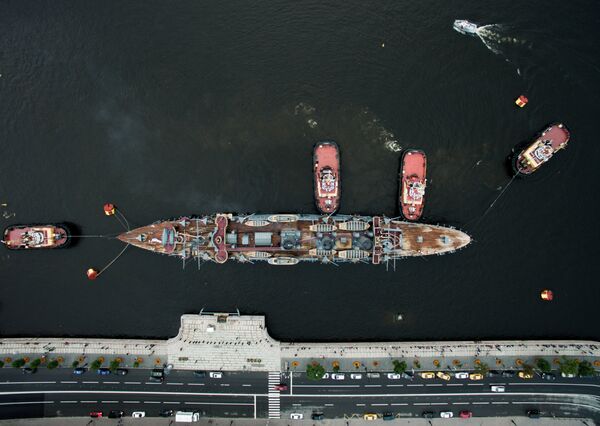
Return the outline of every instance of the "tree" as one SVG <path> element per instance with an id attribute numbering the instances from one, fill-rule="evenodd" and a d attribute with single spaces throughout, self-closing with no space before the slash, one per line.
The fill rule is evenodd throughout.
<path id="1" fill-rule="evenodd" d="M 98 358 L 91 363 L 90 368 L 93 370 L 97 370 L 101 367 L 102 363 Z"/>
<path id="2" fill-rule="evenodd" d="M 0 360 L 0 368 L 3 368 L 4 366 L 4 361 Z"/>
<path id="3" fill-rule="evenodd" d="M 596 371 L 595 370 L 589 361 L 583 361 L 579 363 L 578 370 L 578 375 L 584 377 L 592 376 L 596 375 Z"/>
<path id="4" fill-rule="evenodd" d="M 551 372 L 551 366 L 549 362 L 545 359 L 543 358 L 539 358 L 537 359 L 536 360 L 536 365 L 538 369 L 542 372 L 547 373 Z"/>
<path id="5" fill-rule="evenodd" d="M 561 374 L 568 375 L 577 375 L 578 373 L 578 363 L 576 359 L 572 359 L 570 360 L 563 356 L 561 361 L 559 361 L 559 370 Z"/>
<path id="6" fill-rule="evenodd" d="M 140 366 L 140 362 L 136 360 L 135 362 L 134 360 L 133 366 L 134 368 L 138 368 Z"/>
<path id="7" fill-rule="evenodd" d="M 30 362 L 30 367 L 34 369 L 36 369 L 41 363 L 41 359 L 39 358 L 37 358 Z"/>
<path id="8" fill-rule="evenodd" d="M 14 360 L 11 365 L 15 368 L 20 368 L 24 366 L 25 365 L 25 361 L 23 358 L 19 358 L 19 359 Z"/>
<path id="9" fill-rule="evenodd" d="M 316 362 L 314 362 L 307 365 L 307 378 L 311 380 L 318 380 L 322 379 L 323 375 L 325 374 L 325 370 L 323 366 Z"/>
<path id="10" fill-rule="evenodd" d="M 78 360 L 74 360 L 71 365 L 72 368 L 77 368 L 79 366 L 79 362 Z"/>
<path id="11" fill-rule="evenodd" d="M 523 364 L 522 368 L 523 372 L 524 372 L 528 375 L 532 375 L 534 374 L 534 370 L 533 366 L 532 366 L 528 364 Z"/>
<path id="12" fill-rule="evenodd" d="M 336 363 L 333 367 L 333 372 L 338 373 L 340 369 L 339 365 L 337 364 Z"/>
<path id="13" fill-rule="evenodd" d="M 476 373 L 481 373 L 479 374 L 485 375 L 489 372 L 490 368 L 489 368 L 488 364 L 481 362 L 477 364 L 476 363 L 474 369 Z"/>
<path id="14" fill-rule="evenodd" d="M 54 369 L 58 367 L 59 363 L 57 360 L 53 360 L 47 364 L 47 368 L 50 369 Z"/>
<path id="15" fill-rule="evenodd" d="M 407 365 L 405 361 L 393 360 L 394 372 L 394 373 L 399 374 L 401 374 L 405 372 L 407 368 Z"/>
<path id="16" fill-rule="evenodd" d="M 110 362 L 110 367 L 109 367 L 112 372 L 113 372 L 119 367 L 120 363 L 118 360 L 115 359 Z"/>

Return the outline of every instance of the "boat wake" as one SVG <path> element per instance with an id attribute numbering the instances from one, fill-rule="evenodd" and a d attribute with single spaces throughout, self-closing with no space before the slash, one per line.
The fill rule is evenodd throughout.
<path id="1" fill-rule="evenodd" d="M 519 46 L 526 45 L 527 41 L 502 34 L 503 26 L 496 24 L 491 24 L 478 27 L 476 34 L 488 49 L 497 54 L 504 54 L 503 47 L 507 45 Z"/>

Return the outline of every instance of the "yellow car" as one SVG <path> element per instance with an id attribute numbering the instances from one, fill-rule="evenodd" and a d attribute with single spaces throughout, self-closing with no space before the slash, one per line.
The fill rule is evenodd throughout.
<path id="1" fill-rule="evenodd" d="M 451 380 L 451 376 L 449 374 L 439 371 L 441 372 L 437 372 L 436 376 L 441 379 L 448 381 Z"/>
<path id="2" fill-rule="evenodd" d="M 523 379 L 531 379 L 533 378 L 533 374 L 531 372 L 519 371 L 517 376 Z"/>
<path id="3" fill-rule="evenodd" d="M 482 380 L 484 378 L 482 374 L 478 373 L 470 373 L 469 376 L 470 380 Z"/>
<path id="4" fill-rule="evenodd" d="M 371 413 L 365 413 L 363 417 L 364 420 L 369 421 L 377 420 L 378 418 L 377 414 Z"/>
<path id="5" fill-rule="evenodd" d="M 422 372 L 418 374 L 424 379 L 431 379 L 435 378 L 435 374 L 432 372 Z"/>

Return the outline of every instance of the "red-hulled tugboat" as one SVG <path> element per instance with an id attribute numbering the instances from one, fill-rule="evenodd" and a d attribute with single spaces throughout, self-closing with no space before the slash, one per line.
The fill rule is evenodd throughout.
<path id="1" fill-rule="evenodd" d="M 407 220 L 414 221 L 419 220 L 422 215 L 424 207 L 424 200 L 426 185 L 426 168 L 427 164 L 425 152 L 418 150 L 409 150 L 404 152 L 401 162 L 402 166 L 400 177 L 400 192 L 399 203 L 402 216 Z"/>
<path id="2" fill-rule="evenodd" d="M 332 141 L 324 141 L 316 144 L 314 148 L 313 158 L 314 170 L 314 190 L 315 202 L 318 210 L 323 214 L 331 214 L 337 211 L 339 207 L 341 195 L 340 166 L 340 158 L 338 145 Z"/>
<path id="3" fill-rule="evenodd" d="M 49 224 L 45 225 L 13 225 L 5 229 L 2 242 L 7 248 L 12 250 L 35 249 L 44 249 L 63 248 L 70 243 L 70 230 L 66 224 Z"/>
<path id="4" fill-rule="evenodd" d="M 514 173 L 520 175 L 529 175 L 533 173 L 553 156 L 558 151 L 565 148 L 570 138 L 570 134 L 567 128 L 561 123 L 556 123 L 551 125 L 547 128 L 530 144 L 526 148 L 515 153 L 512 162 Z"/>

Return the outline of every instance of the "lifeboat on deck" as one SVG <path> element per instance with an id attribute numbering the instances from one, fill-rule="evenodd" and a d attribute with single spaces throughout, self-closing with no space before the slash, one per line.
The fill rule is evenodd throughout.
<path id="1" fill-rule="evenodd" d="M 324 141 L 316 144 L 314 148 L 313 157 L 314 187 L 314 195 L 317 208 L 322 214 L 333 214 L 338 210 L 340 202 L 341 194 L 340 171 L 340 157 L 338 145 L 332 141 Z"/>
<path id="2" fill-rule="evenodd" d="M 423 213 L 426 184 L 426 168 L 427 164 L 425 152 L 418 150 L 408 150 L 403 154 L 401 162 L 400 185 L 399 209 L 404 219 L 411 221 L 415 221 L 420 219 Z"/>

